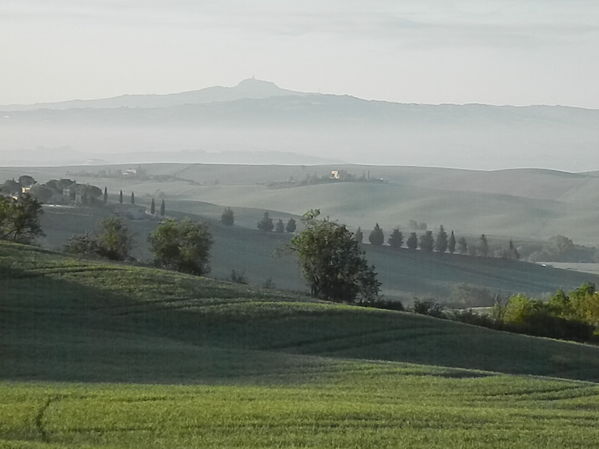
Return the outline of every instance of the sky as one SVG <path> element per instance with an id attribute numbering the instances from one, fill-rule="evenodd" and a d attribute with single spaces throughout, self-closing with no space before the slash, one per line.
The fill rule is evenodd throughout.
<path id="1" fill-rule="evenodd" d="M 599 109 L 599 1 L 593 0 L 301 0 L 95 0 L 0 0 L 0 104 L 27 103 L 83 98 L 98 98 L 130 93 L 170 93 L 218 85 L 231 86 L 251 76 L 275 82 L 282 87 L 303 91 L 348 94 L 366 98 L 415 103 L 559 104 Z"/>

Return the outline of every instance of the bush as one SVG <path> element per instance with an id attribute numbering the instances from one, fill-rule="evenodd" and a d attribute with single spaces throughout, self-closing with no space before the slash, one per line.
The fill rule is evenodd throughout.
<path id="1" fill-rule="evenodd" d="M 97 236 L 97 250 L 98 254 L 109 259 L 122 261 L 129 257 L 129 253 L 133 245 L 133 238 L 124 221 L 116 217 L 110 217 L 103 220 L 101 224 L 101 229 Z"/>
<path id="2" fill-rule="evenodd" d="M 239 272 L 234 269 L 231 272 L 230 277 L 230 281 L 235 283 L 242 284 L 248 284 L 248 281 L 243 271 Z"/>
<path id="3" fill-rule="evenodd" d="M 367 303 L 360 303 L 359 305 L 366 307 L 389 310 L 400 311 L 404 311 L 405 309 L 401 301 L 397 300 L 387 300 L 378 298 L 374 300 Z"/>
<path id="4" fill-rule="evenodd" d="M 412 310 L 416 313 L 420 314 L 427 315 L 439 318 L 444 318 L 445 316 L 443 311 L 445 306 L 437 302 L 430 300 L 421 300 L 415 299 Z"/>
<path id="5" fill-rule="evenodd" d="M 40 223 L 40 217 L 43 212 L 41 203 L 29 194 L 22 194 L 16 199 L 0 195 L 0 240 L 7 240 L 22 243 L 30 243 L 37 237 L 43 235 Z"/>

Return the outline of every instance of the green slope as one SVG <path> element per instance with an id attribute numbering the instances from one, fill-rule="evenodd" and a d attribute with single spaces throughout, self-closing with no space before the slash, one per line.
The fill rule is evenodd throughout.
<path id="1" fill-rule="evenodd" d="M 0 449 L 267 448 L 369 448 L 392 447 L 429 448 L 594 448 L 599 432 L 594 424 L 599 417 L 599 387 L 592 382 L 599 378 L 599 349 L 593 346 L 515 335 L 411 314 L 336 305 L 278 291 L 258 289 L 153 269 L 78 260 L 32 247 L 0 243 Z"/>
<path id="2" fill-rule="evenodd" d="M 410 303 L 415 296 L 436 298 L 441 301 L 446 300 L 458 284 L 465 284 L 483 287 L 503 294 L 521 292 L 536 295 L 553 294 L 558 288 L 573 289 L 588 281 L 599 283 L 599 276 L 506 260 L 473 258 L 456 255 L 430 255 L 404 250 L 396 252 L 388 248 L 374 248 L 369 245 L 364 245 L 369 262 L 375 265 L 382 283 L 384 294 Z M 195 207 L 179 202 L 181 212 L 168 212 L 177 217 L 190 216 L 196 219 L 209 219 L 215 242 L 212 252 L 212 276 L 219 278 L 228 278 L 232 270 L 245 273 L 251 284 L 261 285 L 269 278 L 280 288 L 306 291 L 295 258 L 280 251 L 289 242 L 289 235 L 268 234 L 239 226 L 230 227 L 220 226 L 216 220 L 223 210 L 207 203 L 194 203 Z M 64 209 L 48 208 L 44 214 L 42 224 L 46 237 L 40 241 L 47 247 L 59 249 L 71 235 L 94 229 L 101 218 L 110 214 L 111 210 L 95 209 Z M 139 258 L 148 260 L 151 256 L 147 248 L 146 236 L 155 228 L 157 222 L 150 220 L 132 220 L 129 225 L 135 233 L 137 244 L 134 255 Z M 235 209 L 238 220 L 256 223 L 261 211 L 250 209 Z M 273 212 L 272 217 L 277 218 L 282 215 Z"/>

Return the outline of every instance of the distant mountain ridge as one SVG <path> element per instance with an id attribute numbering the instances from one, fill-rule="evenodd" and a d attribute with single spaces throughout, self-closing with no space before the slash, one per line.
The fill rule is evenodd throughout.
<path id="1" fill-rule="evenodd" d="M 431 166 L 482 169 L 533 167 L 573 171 L 590 171 L 599 169 L 599 110 L 560 106 L 500 106 L 477 104 L 413 104 L 361 99 L 354 96 L 299 92 L 280 88 L 272 82 L 248 79 L 233 87 L 217 87 L 166 95 L 129 95 L 97 100 L 79 100 L 33 105 L 0 107 L 0 161 L 36 159 L 33 154 L 37 148 L 70 148 L 76 153 L 93 154 L 96 159 L 111 160 L 110 153 L 173 153 L 173 159 L 167 162 L 184 162 L 175 156 L 184 150 L 203 151 L 251 151 L 293 153 L 306 156 L 307 161 L 314 158 L 368 164 Z M 73 158 L 56 155 L 56 164 L 72 163 Z M 140 156 L 139 162 L 149 160 Z"/>
<path id="2" fill-rule="evenodd" d="M 107 98 L 82 100 L 80 99 L 55 102 L 20 105 L 0 105 L 0 111 L 29 111 L 39 109 L 50 109 L 63 110 L 67 109 L 102 108 L 157 108 L 179 106 L 191 104 L 199 104 L 232 101 L 242 99 L 256 99 L 280 96 L 303 95 L 303 93 L 280 88 L 275 83 L 251 78 L 242 81 L 235 86 L 231 87 L 216 86 L 195 90 L 169 94 L 128 94 Z"/>

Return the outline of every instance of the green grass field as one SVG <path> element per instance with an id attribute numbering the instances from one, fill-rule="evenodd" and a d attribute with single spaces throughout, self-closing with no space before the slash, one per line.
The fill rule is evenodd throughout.
<path id="1" fill-rule="evenodd" d="M 599 415 L 599 347 L 512 334 L 412 314 L 331 304 L 280 291 L 260 289 L 153 269 L 81 260 L 26 246 L 0 243 L 0 449 L 140 448 L 516 448 L 595 448 L 599 433 L 595 425 Z"/>

